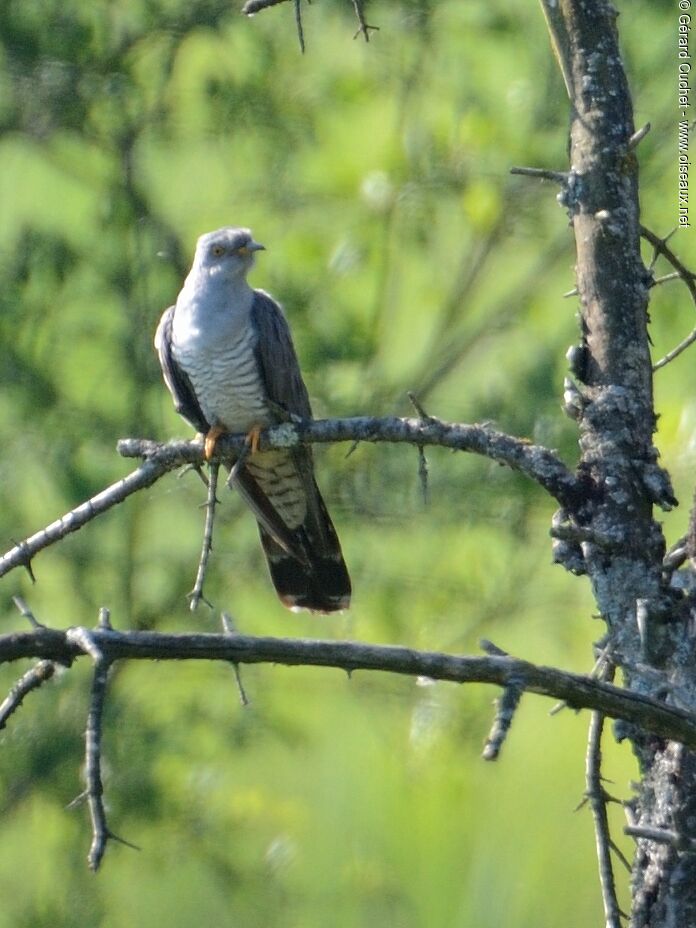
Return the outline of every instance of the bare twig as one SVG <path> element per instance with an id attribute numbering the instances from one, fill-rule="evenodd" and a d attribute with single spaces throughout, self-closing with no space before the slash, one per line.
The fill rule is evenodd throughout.
<path id="1" fill-rule="evenodd" d="M 247 437 L 236 459 L 234 464 L 230 470 L 226 485 L 232 489 L 236 478 L 248 457 L 251 452 L 251 443 L 247 435 Z"/>
<path id="2" fill-rule="evenodd" d="M 497 759 L 511 726 L 514 714 L 519 704 L 524 687 L 512 682 L 504 688 L 502 695 L 496 701 L 496 711 L 492 727 L 486 740 L 482 754 L 483 760 L 492 761 Z"/>
<path id="3" fill-rule="evenodd" d="M 109 829 L 103 798 L 103 784 L 101 770 L 102 725 L 108 675 L 112 660 L 105 656 L 99 642 L 95 641 L 96 636 L 115 634 L 108 626 L 108 610 L 100 610 L 100 623 L 98 629 L 92 631 L 82 627 L 74 627 L 65 632 L 66 641 L 82 653 L 90 656 L 94 662 L 94 666 L 85 736 L 85 791 L 70 804 L 72 808 L 86 798 L 92 824 L 92 841 L 87 859 L 89 868 L 95 872 L 99 867 L 110 839 L 137 850 L 137 846 L 117 836 Z"/>
<path id="4" fill-rule="evenodd" d="M 42 660 L 20 677 L 10 690 L 7 697 L 0 705 L 0 730 L 4 729 L 10 716 L 19 709 L 25 697 L 32 691 L 54 676 L 57 668 L 54 662 L 47 660 Z"/>
<path id="5" fill-rule="evenodd" d="M 301 6 L 301 0 L 293 0 L 294 4 L 296 27 L 301 53 L 304 54 L 305 50 L 304 32 L 303 30 Z"/>
<path id="6" fill-rule="evenodd" d="M 656 371 L 664 367 L 681 354 L 696 341 L 696 326 L 676 347 L 672 349 L 658 361 L 653 364 L 653 371 Z"/>
<path id="7" fill-rule="evenodd" d="M 527 692 L 563 700 L 572 708 L 597 710 L 612 718 L 620 718 L 662 737 L 696 748 L 696 718 L 688 711 L 590 677 L 532 664 L 512 657 L 497 656 L 471 657 L 344 641 L 291 639 L 222 634 L 176 635 L 142 631 L 124 632 L 95 629 L 88 632 L 93 644 L 108 662 L 127 659 L 166 660 L 220 660 L 235 663 L 265 663 L 333 667 L 346 671 L 370 670 L 463 683 L 476 682 L 505 687 L 513 681 Z M 68 666 L 85 652 L 72 630 L 62 631 L 43 628 L 31 632 L 0 635 L 0 663 L 23 658 L 45 658 Z"/>
<path id="8" fill-rule="evenodd" d="M 109 662 L 99 658 L 95 663 L 91 690 L 90 703 L 85 735 L 85 765 L 86 795 L 92 823 L 93 838 L 88 857 L 88 864 L 91 870 L 97 870 L 106 849 L 106 844 L 111 835 L 107 822 L 103 799 L 103 784 L 101 774 L 101 750 L 103 709 L 104 705 L 109 667 Z"/>
<path id="9" fill-rule="evenodd" d="M 366 23 L 362 6 L 362 0 L 352 0 L 353 7 L 359 26 L 358 30 L 353 37 L 356 38 L 360 35 L 364 35 L 365 42 L 369 42 L 369 30 L 378 31 L 380 27 L 369 25 Z"/>
<path id="10" fill-rule="evenodd" d="M 617 897 L 611 855 L 612 844 L 606 807 L 608 798 L 602 784 L 601 771 L 601 739 L 604 721 L 604 715 L 600 712 L 595 711 L 591 713 L 586 760 L 586 796 L 590 806 L 594 822 L 600 881 L 605 915 L 605 928 L 621 928 L 620 910 Z M 604 672 L 611 680 L 613 676 L 613 667 Z"/>
<path id="11" fill-rule="evenodd" d="M 196 610 L 201 599 L 212 608 L 212 604 L 203 596 L 203 590 L 209 557 L 212 547 L 215 508 L 217 501 L 216 493 L 219 467 L 219 463 L 213 461 L 210 466 L 210 474 L 208 482 L 208 492 L 205 506 L 206 514 L 202 547 L 197 573 L 193 589 L 188 595 L 192 612 Z"/>
<path id="12" fill-rule="evenodd" d="M 652 280 L 651 285 L 653 287 L 658 286 L 676 279 L 681 279 L 681 275 L 676 271 L 663 275 Z"/>
<path id="13" fill-rule="evenodd" d="M 659 256 L 663 256 L 675 270 L 673 274 L 667 275 L 654 281 L 653 285 L 677 277 L 683 281 L 688 290 L 692 300 L 696 306 L 696 274 L 688 269 L 667 244 L 675 230 L 666 237 L 662 238 L 641 224 L 640 229 L 641 236 L 653 246 L 653 258 L 651 264 L 651 268 Z M 659 370 L 677 357 L 696 341 L 696 328 L 694 328 L 678 345 L 658 361 L 653 364 L 653 371 Z"/>
<path id="14" fill-rule="evenodd" d="M 667 236 L 663 238 L 654 233 L 642 224 L 640 227 L 640 235 L 653 246 L 654 252 L 652 265 L 658 256 L 663 256 L 675 270 L 687 287 L 695 303 L 696 303 L 696 274 L 688 269 L 667 244 L 670 239 L 676 230 L 674 230 Z"/>

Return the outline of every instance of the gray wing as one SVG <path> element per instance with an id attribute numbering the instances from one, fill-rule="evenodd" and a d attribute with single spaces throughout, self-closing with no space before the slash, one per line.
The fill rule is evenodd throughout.
<path id="1" fill-rule="evenodd" d="M 255 290 L 251 311 L 251 322 L 257 334 L 256 354 L 257 362 L 266 393 L 278 418 L 282 420 L 282 411 L 306 418 L 312 418 L 312 411 L 306 387 L 302 379 L 299 365 L 288 324 L 278 304 L 266 292 Z"/>
<path id="2" fill-rule="evenodd" d="M 199 404 L 192 385 L 187 375 L 174 359 L 171 344 L 173 318 L 175 307 L 171 306 L 163 313 L 155 335 L 155 347 L 157 351 L 165 382 L 173 398 L 176 411 L 199 432 L 207 433 L 210 427 L 206 420 Z"/>
<path id="3" fill-rule="evenodd" d="M 255 290 L 251 311 L 251 323 L 257 333 L 256 357 L 261 379 L 275 419 L 280 423 L 291 414 L 305 418 L 312 418 L 312 412 L 307 390 L 303 380 L 288 324 L 278 304 L 266 292 Z M 304 488 L 307 504 L 307 518 L 305 524 L 313 548 L 320 551 L 331 544 L 333 531 L 315 481 L 311 448 L 307 446 L 296 446 L 288 451 L 295 465 L 295 471 Z M 242 495 L 251 507 L 260 523 L 284 549 L 292 553 L 300 560 L 305 560 L 307 539 L 291 538 L 281 529 L 279 517 L 269 518 L 267 510 L 268 503 L 247 468 L 241 468 L 235 481 Z"/>

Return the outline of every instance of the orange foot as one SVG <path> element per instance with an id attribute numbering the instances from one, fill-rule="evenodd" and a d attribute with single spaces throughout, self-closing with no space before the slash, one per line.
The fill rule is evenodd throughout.
<path id="1" fill-rule="evenodd" d="M 215 452 L 217 442 L 221 435 L 225 434 L 226 430 L 218 425 L 211 428 L 205 436 L 204 447 L 204 453 L 206 461 L 210 461 Z"/>
<path id="2" fill-rule="evenodd" d="M 259 450 L 260 434 L 262 430 L 262 426 L 256 425 L 251 428 L 247 435 L 245 440 L 250 449 L 251 453 L 255 453 Z"/>

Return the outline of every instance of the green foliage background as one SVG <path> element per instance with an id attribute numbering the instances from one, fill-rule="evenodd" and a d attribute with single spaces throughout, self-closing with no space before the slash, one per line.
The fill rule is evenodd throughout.
<path id="1" fill-rule="evenodd" d="M 172 410 L 151 345 L 156 321 L 178 291 L 198 233 L 226 224 L 248 224 L 267 246 L 252 279 L 284 301 L 317 415 L 409 414 L 406 390 L 415 390 L 431 414 L 458 421 L 490 421 L 576 456 L 576 430 L 558 409 L 567 349 L 577 337 L 574 302 L 560 296 L 574 286 L 572 237 L 551 186 L 508 175 L 512 164 L 566 166 L 567 104 L 540 13 L 533 4 L 447 0 L 373 0 L 367 18 L 381 27 L 369 44 L 351 40 L 355 25 L 349 0 L 324 0 L 304 9 L 308 54 L 299 55 L 291 3 L 247 20 L 235 0 L 6 0 L 0 7 L 0 431 L 2 435 L 0 537 L 7 548 L 128 471 L 113 446 L 124 434 L 165 438 L 191 434 Z M 228 666 L 142 665 L 117 668 L 106 716 L 106 782 L 112 827 L 143 851 L 112 845 L 98 878 L 86 872 L 87 812 L 64 807 L 81 789 L 80 756 L 90 668 L 79 667 L 35 695 L 0 738 L 0 928 L 30 926 L 380 926 L 585 926 L 601 919 L 590 814 L 580 811 L 586 716 L 549 716 L 546 702 L 526 698 L 500 763 L 486 766 L 479 758 L 494 692 L 362 674 L 264 667 L 243 670 L 252 705 L 242 710 Z M 344 446 L 318 452 L 320 476 L 353 573 L 356 603 L 348 616 L 331 619 L 290 615 L 274 599 L 250 517 L 229 494 L 220 510 L 207 595 L 247 633 L 356 638 L 453 651 L 475 651 L 481 635 L 526 658 L 587 671 L 593 642 L 600 634 L 587 584 L 550 565 L 548 526 L 554 506 L 534 485 L 483 460 L 429 451 L 431 502 L 423 507 L 412 449 L 361 446 L 347 459 Z M 7 630 L 21 626 L 10 597 L 20 591 L 49 625 L 92 624 L 105 604 L 118 628 L 216 629 L 216 613 L 187 611 L 202 529 L 202 486 L 190 476 L 164 480 L 35 559 L 36 587 L 19 571 L 3 580 L 2 625 Z M 672 2 L 632 0 L 618 20 L 639 124 L 654 128 L 640 147 L 644 222 L 663 234 L 676 224 L 676 13 Z M 694 454 L 696 374 L 688 353 L 658 376 L 659 445 L 683 501 L 690 496 Z M 651 311 L 656 358 L 691 330 L 692 308 L 676 283 L 656 289 Z M 629 751 L 607 745 L 607 774 L 626 798 L 634 771 Z M 684 531 L 685 511 L 676 511 L 665 526 L 671 541 Z M 673 242 L 684 259 L 694 258 L 693 239 L 684 231 Z M 20 669 L 0 673 L 7 688 Z"/>

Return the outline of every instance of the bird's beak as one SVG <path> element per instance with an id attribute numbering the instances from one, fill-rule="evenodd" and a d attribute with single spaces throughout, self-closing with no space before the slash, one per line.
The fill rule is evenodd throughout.
<path id="1" fill-rule="evenodd" d="M 264 250 L 266 250 L 264 245 L 259 243 L 252 240 L 247 247 L 249 251 L 254 252 Z"/>

